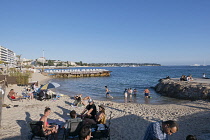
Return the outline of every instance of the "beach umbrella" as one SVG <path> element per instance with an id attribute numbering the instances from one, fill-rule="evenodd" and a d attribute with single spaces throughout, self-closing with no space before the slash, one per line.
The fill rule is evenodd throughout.
<path id="1" fill-rule="evenodd" d="M 56 88 L 60 86 L 58 83 L 50 82 L 52 83 L 49 83 L 45 84 L 42 88 L 41 86 L 41 90 L 44 90 L 52 88 Z"/>

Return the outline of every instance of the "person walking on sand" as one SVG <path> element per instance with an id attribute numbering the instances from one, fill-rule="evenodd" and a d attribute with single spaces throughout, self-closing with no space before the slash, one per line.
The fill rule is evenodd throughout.
<path id="1" fill-rule="evenodd" d="M 109 90 L 107 86 L 105 86 L 106 98 L 109 96 L 109 97 L 113 98 L 110 94 L 111 91 Z"/>
<path id="2" fill-rule="evenodd" d="M 144 92 L 145 98 L 149 98 L 150 94 L 150 93 L 149 89 L 145 89 Z"/>
<path id="3" fill-rule="evenodd" d="M 167 120 L 169 121 L 163 121 L 165 122 L 161 121 L 149 123 L 151 124 L 148 126 L 144 136 L 143 140 L 168 140 L 168 135 L 172 135 L 172 134 L 177 132 L 179 129 L 178 125 L 175 121 L 171 120 Z"/>

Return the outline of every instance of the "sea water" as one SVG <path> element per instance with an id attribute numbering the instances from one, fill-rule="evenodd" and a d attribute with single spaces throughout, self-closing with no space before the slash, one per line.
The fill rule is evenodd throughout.
<path id="1" fill-rule="evenodd" d="M 180 100 L 172 98 L 165 97 L 155 92 L 154 87 L 158 82 L 159 79 L 169 76 L 172 78 L 178 78 L 182 75 L 191 75 L 195 78 L 202 77 L 202 73 L 206 73 L 206 77 L 210 76 L 210 66 L 198 66 L 200 67 L 192 66 L 144 66 L 140 67 L 105 67 L 105 69 L 112 71 L 110 77 L 95 77 L 73 78 L 60 78 L 52 79 L 53 82 L 58 82 L 61 86 L 55 90 L 57 92 L 73 96 L 77 94 L 83 94 L 83 97 L 88 96 L 94 99 L 101 100 L 110 100 L 116 102 L 127 102 L 147 104 L 157 104 L 178 103 L 185 102 L 185 100 Z M 138 92 L 136 97 L 132 96 L 132 98 L 124 98 L 124 94 L 123 92 L 125 88 L 132 88 L 132 89 L 136 88 Z M 115 98 L 112 99 L 107 99 L 105 95 L 105 90 L 104 86 L 108 86 L 109 90 L 111 90 L 110 94 Z M 152 98 L 148 99 L 144 99 L 144 93 L 143 93 L 146 88 L 150 89 L 150 94 Z M 84 68 L 87 69 L 97 69 L 97 67 Z M 79 69 L 84 69 L 83 67 Z M 78 69 L 80 68 L 75 68 Z"/>

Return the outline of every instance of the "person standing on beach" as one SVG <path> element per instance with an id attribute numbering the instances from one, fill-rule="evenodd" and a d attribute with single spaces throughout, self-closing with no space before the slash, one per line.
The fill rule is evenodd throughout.
<path id="1" fill-rule="evenodd" d="M 133 92 L 132 88 L 130 88 L 129 93 L 130 98 L 132 98 L 132 94 Z"/>
<path id="2" fill-rule="evenodd" d="M 109 97 L 113 98 L 110 94 L 111 91 L 109 90 L 107 86 L 105 86 L 106 98 L 109 96 Z"/>
<path id="3" fill-rule="evenodd" d="M 137 92 L 136 87 L 133 91 L 134 96 L 138 95 L 137 94 Z"/>
<path id="4" fill-rule="evenodd" d="M 150 93 L 149 89 L 146 89 L 144 90 L 145 98 L 149 98 L 150 94 Z"/>
<path id="5" fill-rule="evenodd" d="M 172 134 L 177 132 L 179 128 L 177 123 L 176 122 L 172 120 L 170 120 L 163 122 L 164 121 L 154 122 L 150 123 L 150 124 L 147 129 L 145 133 L 145 135 L 143 139 L 144 140 L 168 140 L 168 135 L 172 135 Z"/>
<path id="6" fill-rule="evenodd" d="M 128 92 L 127 94 L 127 89 L 125 89 L 124 92 L 124 97 L 127 98 Z"/>
<path id="7" fill-rule="evenodd" d="M 128 94 L 130 99 L 129 102 L 133 101 L 132 100 L 132 93 L 133 91 L 130 87 L 128 90 Z"/>
<path id="8" fill-rule="evenodd" d="M 204 72 L 203 74 L 203 78 L 206 78 L 206 76 Z"/>

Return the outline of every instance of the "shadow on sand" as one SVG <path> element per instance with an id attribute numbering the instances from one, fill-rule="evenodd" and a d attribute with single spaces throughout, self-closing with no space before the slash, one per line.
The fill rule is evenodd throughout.
<path id="1" fill-rule="evenodd" d="M 129 114 L 129 112 L 125 112 L 122 110 L 117 108 L 109 107 L 111 110 L 122 111 L 125 115 L 121 117 L 117 117 L 115 113 L 115 111 L 112 116 L 115 118 L 111 119 L 110 132 L 111 136 L 111 140 L 142 140 L 147 127 L 151 121 L 158 121 L 158 119 L 152 117 L 148 118 L 150 120 L 147 120 L 147 118 L 139 116 L 133 114 Z M 178 117 L 177 118 L 179 125 L 179 132 L 176 133 L 169 137 L 170 140 L 185 140 L 187 135 L 192 134 L 192 135 L 196 135 L 199 139 L 200 140 L 206 140 L 210 139 L 210 111 L 206 110 L 208 111 L 199 112 L 191 115 L 186 116 Z M 28 129 L 27 121 L 30 121 L 30 115 L 27 111 L 25 120 L 17 120 L 17 124 L 21 127 L 21 136 L 11 137 L 5 138 L 1 140 L 23 140 L 27 139 L 28 133 L 29 132 L 24 130 Z M 70 110 L 64 108 L 59 106 L 62 109 L 64 113 L 62 114 L 55 112 L 58 115 L 63 118 L 68 116 L 67 114 Z M 107 112 L 107 121 L 109 121 L 109 114 L 111 114 Z M 167 117 L 166 120 L 168 120 Z"/>

